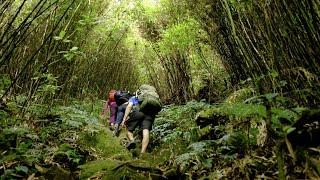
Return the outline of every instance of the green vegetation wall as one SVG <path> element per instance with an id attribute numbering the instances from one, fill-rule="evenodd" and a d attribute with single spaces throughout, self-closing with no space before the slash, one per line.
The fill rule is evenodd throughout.
<path id="1" fill-rule="evenodd" d="M 131 0 L 117 1 L 104 0 L 94 1 L 67 0 L 57 1 L 50 0 L 38 1 L 18 0 L 20 1 L 2 1 L 0 7 L 0 55 L 1 95 L 4 97 L 11 94 L 24 93 L 31 99 L 47 99 L 75 97 L 81 97 L 85 94 L 99 95 L 103 99 L 110 88 L 135 90 L 140 83 L 150 83 L 158 89 L 161 97 L 169 102 L 184 103 L 198 96 L 198 91 L 206 88 L 208 99 L 212 101 L 222 100 L 231 89 L 228 82 L 232 83 L 233 87 L 249 84 L 257 89 L 259 93 L 279 92 L 297 98 L 297 103 L 317 104 L 319 95 L 315 93 L 319 83 L 319 16 L 319 2 L 314 0 L 253 1 L 217 0 L 188 0 L 135 1 Z"/>
<path id="2" fill-rule="evenodd" d="M 132 9 L 134 19 L 139 30 L 139 36 L 144 39 L 145 55 L 143 59 L 140 59 L 140 63 L 145 65 L 148 77 L 147 81 L 155 86 L 159 91 L 160 95 L 166 103 L 185 103 L 194 98 L 198 99 L 198 91 L 202 88 L 212 87 L 206 92 L 208 101 L 215 101 L 223 99 L 225 91 L 225 85 L 224 80 L 227 76 L 223 66 L 222 66 L 219 54 L 208 43 L 209 38 L 195 17 L 188 9 L 188 5 L 186 1 L 179 1 L 165 0 L 154 2 L 150 4 L 143 0 L 141 1 L 131 1 L 135 8 Z"/>
<path id="3" fill-rule="evenodd" d="M 314 104 L 319 101 L 314 99 L 319 95 L 311 93 L 319 86 L 319 45 L 320 32 L 319 25 L 320 21 L 319 16 L 319 9 L 320 5 L 319 1 L 299 0 L 285 0 L 281 1 L 271 0 L 256 1 L 250 0 L 246 1 L 220 0 L 212 1 L 202 0 L 189 2 L 189 8 L 201 23 L 203 28 L 208 32 L 211 41 L 213 45 L 223 57 L 223 63 L 226 69 L 231 76 L 231 80 L 234 85 L 244 81 L 255 81 L 254 83 L 259 89 L 260 93 L 275 92 L 286 92 L 296 96 L 299 95 L 298 101 L 303 103 Z"/>
<path id="4" fill-rule="evenodd" d="M 94 1 L 68 0 L 59 1 L 49 0 L 40 0 L 34 1 L 21 0 L 17 1 L 2 1 L 0 5 L 0 17 L 1 21 L 0 25 L 0 57 L 1 91 L 2 100 L 16 94 L 25 94 L 29 100 L 39 100 L 43 101 L 52 100 L 56 98 L 65 99 L 72 97 L 81 97 L 85 94 L 99 95 L 103 99 L 110 88 L 124 89 L 138 81 L 135 72 L 133 59 L 126 46 L 125 41 L 127 35 L 128 27 L 121 18 L 123 7 L 115 6 L 111 1 L 105 0 Z"/>

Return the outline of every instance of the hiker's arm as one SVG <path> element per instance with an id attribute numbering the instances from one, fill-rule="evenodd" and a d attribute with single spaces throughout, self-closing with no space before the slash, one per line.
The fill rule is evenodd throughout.
<path id="1" fill-rule="evenodd" d="M 129 103 L 126 108 L 122 123 L 120 124 L 123 125 L 124 125 L 126 121 L 131 110 L 132 110 L 133 104 L 134 103 L 130 102 Z"/>

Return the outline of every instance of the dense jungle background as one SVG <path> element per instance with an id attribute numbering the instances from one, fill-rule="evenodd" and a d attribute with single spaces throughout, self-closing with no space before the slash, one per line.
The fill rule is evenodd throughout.
<path id="1" fill-rule="evenodd" d="M 320 0 L 99 0 L 0 0 L 0 179 L 214 179 L 320 179 L 320 112 L 319 108 L 320 102 Z M 153 85 L 157 89 L 163 104 L 162 111 L 158 114 L 151 132 L 151 141 L 146 154 L 139 155 L 139 146 L 130 152 L 125 148 L 126 138 L 123 129 L 119 137 L 114 137 L 108 127 L 108 119 L 100 116 L 110 89 L 124 89 L 133 92 L 143 83 Z"/>

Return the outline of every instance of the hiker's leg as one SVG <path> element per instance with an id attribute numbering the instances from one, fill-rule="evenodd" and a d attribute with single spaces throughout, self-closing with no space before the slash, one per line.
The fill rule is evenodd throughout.
<path id="1" fill-rule="evenodd" d="M 119 127 L 122 122 L 125 111 L 127 104 L 122 104 L 122 105 L 118 107 L 118 110 L 116 118 L 115 127 L 114 135 L 117 136 L 118 136 L 120 132 Z"/>
<path id="2" fill-rule="evenodd" d="M 122 104 L 122 105 L 118 107 L 118 112 L 117 113 L 116 120 L 115 124 L 116 124 L 120 125 L 123 119 L 123 118 L 127 104 Z"/>
<path id="3" fill-rule="evenodd" d="M 145 153 L 148 145 L 149 143 L 149 130 L 147 129 L 143 129 L 143 137 L 142 142 L 141 153 Z"/>
<path id="4" fill-rule="evenodd" d="M 136 142 L 134 141 L 133 132 L 131 131 L 127 131 L 127 136 L 129 140 L 129 141 L 126 146 L 126 148 L 129 150 L 137 148 L 136 147 Z"/>
<path id="5" fill-rule="evenodd" d="M 127 136 L 130 141 L 133 141 L 134 139 L 133 132 L 129 131 L 127 131 Z"/>
<path id="6" fill-rule="evenodd" d="M 152 129 L 152 125 L 154 121 L 154 116 L 152 115 L 145 115 L 141 125 L 142 125 L 143 133 L 142 145 L 141 149 L 141 153 L 145 153 L 149 143 L 149 138 L 150 130 Z"/>
<path id="7" fill-rule="evenodd" d="M 135 145 L 133 133 L 136 127 L 140 124 L 141 120 L 144 116 L 144 114 L 140 112 L 133 112 L 129 114 L 129 118 L 126 122 L 127 132 L 127 136 L 130 142 L 128 143 L 127 148 L 130 149 L 135 148 L 136 145 Z"/>
<path id="8" fill-rule="evenodd" d="M 112 102 L 110 106 L 110 113 L 109 124 L 113 126 L 115 122 L 117 114 L 117 107 L 115 102 Z"/>

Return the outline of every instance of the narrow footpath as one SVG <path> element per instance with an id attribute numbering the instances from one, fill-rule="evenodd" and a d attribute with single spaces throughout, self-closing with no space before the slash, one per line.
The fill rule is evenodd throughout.
<path id="1" fill-rule="evenodd" d="M 126 149 L 125 144 L 127 140 L 125 134 L 125 129 L 123 128 L 120 133 L 119 137 L 115 137 L 112 131 L 107 127 L 101 125 L 102 130 L 99 134 L 97 138 L 98 142 L 90 148 L 95 151 L 100 151 L 101 157 L 97 157 L 98 160 L 88 162 L 81 166 L 80 179 L 117 179 L 121 178 L 138 179 L 147 179 L 151 178 L 164 179 L 163 172 L 154 162 L 157 162 L 153 154 L 147 153 L 142 156 L 139 153 L 140 144 L 138 144 L 137 148 L 130 151 Z"/>

